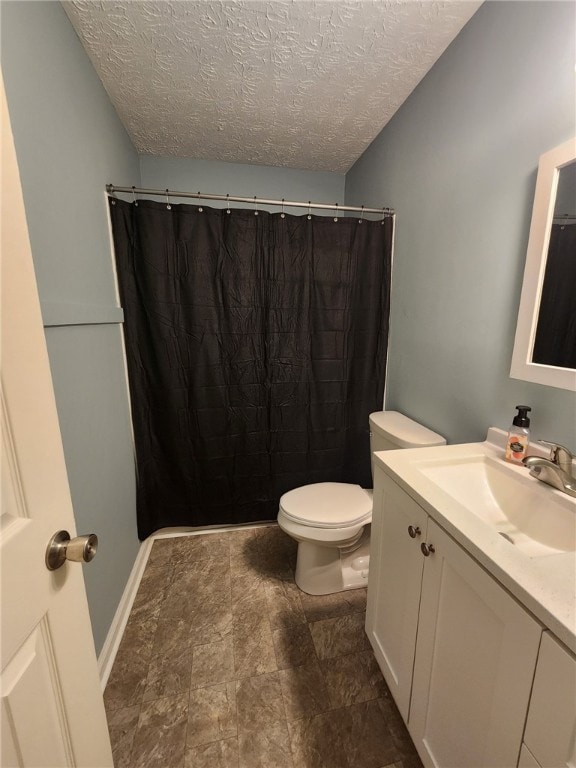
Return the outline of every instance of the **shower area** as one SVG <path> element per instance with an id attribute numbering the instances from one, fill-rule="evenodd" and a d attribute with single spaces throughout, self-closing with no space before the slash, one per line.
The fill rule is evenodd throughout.
<path id="1" fill-rule="evenodd" d="M 242 524 L 276 520 L 279 496 L 293 488 L 315 482 L 334 481 L 370 486 L 368 415 L 382 407 L 386 367 L 394 212 L 384 208 L 377 219 L 364 217 L 372 209 L 336 207 L 326 216 L 311 211 L 332 206 L 309 203 L 307 215 L 286 214 L 283 200 L 279 212 L 269 213 L 255 204 L 250 208 L 212 207 L 174 202 L 167 193 L 163 202 L 139 198 L 124 200 L 108 189 L 120 297 L 125 316 L 124 331 L 136 454 L 138 534 L 142 540 L 161 528 L 180 526 L 191 528 Z"/>
<path id="2" fill-rule="evenodd" d="M 124 329 L 137 465 L 138 533 L 149 556 L 117 651 L 104 696 L 115 765 L 130 768 L 146 766 L 245 766 L 375 768 L 383 764 L 421 768 L 421 763 L 374 658 L 365 633 L 366 588 L 315 597 L 302 592 L 295 584 L 296 543 L 275 524 L 280 495 L 296 487 L 325 480 L 371 486 L 368 415 L 382 408 L 387 355 L 393 211 L 380 211 L 378 218 L 365 218 L 366 208 L 327 215 L 285 213 L 283 200 L 276 214 L 258 208 L 211 208 L 202 204 L 174 204 L 172 194 L 162 202 L 135 197 L 130 200 L 109 197 Z"/>

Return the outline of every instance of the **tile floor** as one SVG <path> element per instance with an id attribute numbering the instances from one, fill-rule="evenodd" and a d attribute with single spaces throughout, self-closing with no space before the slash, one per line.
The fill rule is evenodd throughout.
<path id="1" fill-rule="evenodd" d="M 311 597 L 299 591 L 294 582 L 295 544 L 276 526 L 156 540 L 154 545 L 104 694 L 116 768 L 421 768 L 421 763 L 379 671 L 364 631 L 366 589 L 356 590 L 323 597 Z"/>

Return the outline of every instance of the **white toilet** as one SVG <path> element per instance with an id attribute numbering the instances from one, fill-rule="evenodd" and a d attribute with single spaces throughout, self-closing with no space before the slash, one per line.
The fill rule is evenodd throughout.
<path id="1" fill-rule="evenodd" d="M 328 482 L 306 485 L 287 492 L 280 499 L 278 526 L 298 542 L 295 581 L 301 590 L 311 595 L 322 595 L 366 586 L 368 577 L 370 526 L 372 515 L 372 490 L 366 490 L 355 484 Z M 444 438 L 400 413 L 393 411 L 380 411 L 370 415 L 370 447 L 373 465 L 373 451 L 438 446 L 447 443 Z"/>

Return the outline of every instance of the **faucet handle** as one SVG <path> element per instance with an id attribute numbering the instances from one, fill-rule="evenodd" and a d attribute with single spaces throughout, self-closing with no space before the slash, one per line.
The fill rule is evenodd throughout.
<path id="1" fill-rule="evenodd" d="M 569 449 L 553 441 L 542 440 L 538 440 L 539 443 L 547 446 L 551 448 L 550 459 L 562 469 L 570 474 L 572 470 L 572 464 L 574 457 Z"/>

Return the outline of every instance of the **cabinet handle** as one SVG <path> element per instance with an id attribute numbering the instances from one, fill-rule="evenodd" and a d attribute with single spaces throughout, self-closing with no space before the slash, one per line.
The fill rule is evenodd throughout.
<path id="1" fill-rule="evenodd" d="M 419 527 L 410 525 L 409 527 L 408 525 L 408 533 L 411 538 L 415 538 L 421 534 L 421 531 Z"/>
<path id="2" fill-rule="evenodd" d="M 428 557 L 429 555 L 434 553 L 435 549 L 433 544 L 429 544 L 423 543 L 421 545 L 421 550 L 424 556 Z"/>

